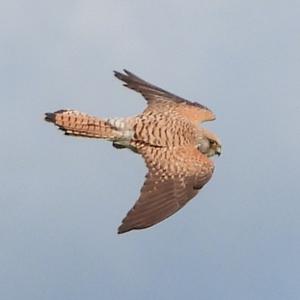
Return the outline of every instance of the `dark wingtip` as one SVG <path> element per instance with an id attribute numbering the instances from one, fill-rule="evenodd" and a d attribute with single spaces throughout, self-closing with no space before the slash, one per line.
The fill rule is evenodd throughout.
<path id="1" fill-rule="evenodd" d="M 121 79 L 121 77 L 122 77 L 125 75 L 119 72 L 114 70 L 113 72 L 115 77 L 118 77 L 116 78 Z"/>
<path id="2" fill-rule="evenodd" d="M 136 84 L 143 85 L 149 85 L 150 87 L 150 84 L 146 82 L 145 81 L 126 69 L 123 69 L 123 73 L 117 71 L 113 71 L 115 77 L 124 82 L 124 86 L 135 90 L 138 91 L 138 90 L 134 88 L 135 83 Z"/>
<path id="3" fill-rule="evenodd" d="M 124 82 L 127 82 L 128 78 L 128 76 L 117 71 L 114 71 L 114 76 L 118 79 Z"/>
<path id="4" fill-rule="evenodd" d="M 122 230 L 121 225 L 118 229 L 117 233 L 120 234 L 122 234 L 126 232 L 127 231 Z"/>
<path id="5" fill-rule="evenodd" d="M 138 78 L 135 74 L 131 72 L 126 69 L 123 69 L 123 72 L 125 73 L 118 72 L 120 71 L 115 71 L 114 69 L 113 73 L 114 71 L 114 76 L 118 78 L 119 79 L 123 80 L 130 77 L 138 79 Z"/>
<path id="6" fill-rule="evenodd" d="M 126 69 L 123 69 L 123 70 L 126 74 L 130 76 L 134 75 L 134 74 Z"/>
<path id="7" fill-rule="evenodd" d="M 117 71 L 114 71 L 114 76 L 125 83 L 123 84 L 124 86 L 128 86 L 128 82 L 131 80 L 130 77 L 131 76 L 129 72 L 124 69 L 123 72 L 124 70 L 125 74 L 122 73 Z"/>
<path id="8" fill-rule="evenodd" d="M 123 224 L 119 226 L 118 230 L 118 234 L 122 234 L 130 231 L 135 228 L 129 228 L 125 226 L 123 225 L 125 224 Z"/>

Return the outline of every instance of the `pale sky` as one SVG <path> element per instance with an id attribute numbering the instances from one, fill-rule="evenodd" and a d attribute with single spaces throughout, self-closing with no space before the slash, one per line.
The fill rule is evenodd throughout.
<path id="1" fill-rule="evenodd" d="M 156 1 L 120 0 L 54 1 L 13 0 L 0 2 L 1 117 L 0 180 L 0 299 L 11 300 L 152 299 L 257 300 L 300 300 L 300 198 L 300 159 L 300 86 L 299 82 L 300 58 L 300 6 L 298 1 L 220 1 Z M 223 143 L 223 154 L 215 160 L 216 167 L 214 177 L 192 202 L 175 215 L 153 228 L 117 235 L 117 227 L 138 196 L 146 171 L 142 158 L 126 150 L 115 150 L 108 142 L 67 137 L 42 119 L 44 112 L 70 108 L 105 117 L 135 115 L 144 109 L 146 103 L 141 96 L 125 88 L 113 76 L 111 71 L 126 68 L 147 80 L 181 96 L 208 106 L 217 116 L 217 121 L 204 124 L 219 135 Z"/>

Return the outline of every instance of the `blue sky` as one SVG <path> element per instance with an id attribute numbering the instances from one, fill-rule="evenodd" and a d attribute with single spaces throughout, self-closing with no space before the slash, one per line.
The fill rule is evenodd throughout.
<path id="1" fill-rule="evenodd" d="M 300 58 L 300 7 L 297 1 L 190 1 L 184 4 L 180 1 L 57 1 L 45 2 L 13 0 L 0 3 L 1 27 L 0 31 L 1 89 L 1 116 L 0 183 L 1 187 L 0 232 L 0 298 L 8 300 L 23 299 L 91 300 L 98 299 L 251 299 L 300 299 L 299 279 L 300 275 L 300 206 L 299 202 L 300 152 L 300 89 L 299 80 Z M 137 198 L 146 172 L 143 160 L 129 151 L 113 149 L 110 144 L 97 140 L 70 138 L 43 121 L 43 112 L 65 108 L 72 108 L 103 117 L 135 115 L 144 109 L 145 101 L 137 94 L 124 88 L 112 75 L 112 70 L 126 68 L 146 79 L 176 94 L 204 104 L 216 113 L 217 121 L 205 125 L 219 135 L 223 143 L 223 155 L 217 159 L 214 177 L 194 200 L 174 216 L 155 227 L 118 236 L 116 230 L 121 220 Z"/>

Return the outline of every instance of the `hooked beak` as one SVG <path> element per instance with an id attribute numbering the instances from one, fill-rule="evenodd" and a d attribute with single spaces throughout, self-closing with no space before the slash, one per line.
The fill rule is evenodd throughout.
<path id="1" fill-rule="evenodd" d="M 216 153 L 219 157 L 221 155 L 222 151 L 221 150 L 221 146 L 218 146 L 216 149 Z"/>

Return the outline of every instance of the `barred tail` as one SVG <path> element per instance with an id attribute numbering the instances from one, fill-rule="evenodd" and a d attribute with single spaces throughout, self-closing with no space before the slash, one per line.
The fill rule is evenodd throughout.
<path id="1" fill-rule="evenodd" d="M 99 118 L 82 113 L 72 110 L 60 110 L 53 113 L 45 113 L 45 120 L 53 123 L 67 135 L 80 136 L 94 138 L 99 138 L 111 140 L 118 139 L 120 136 L 120 132 L 114 127 L 106 121 Z"/>

